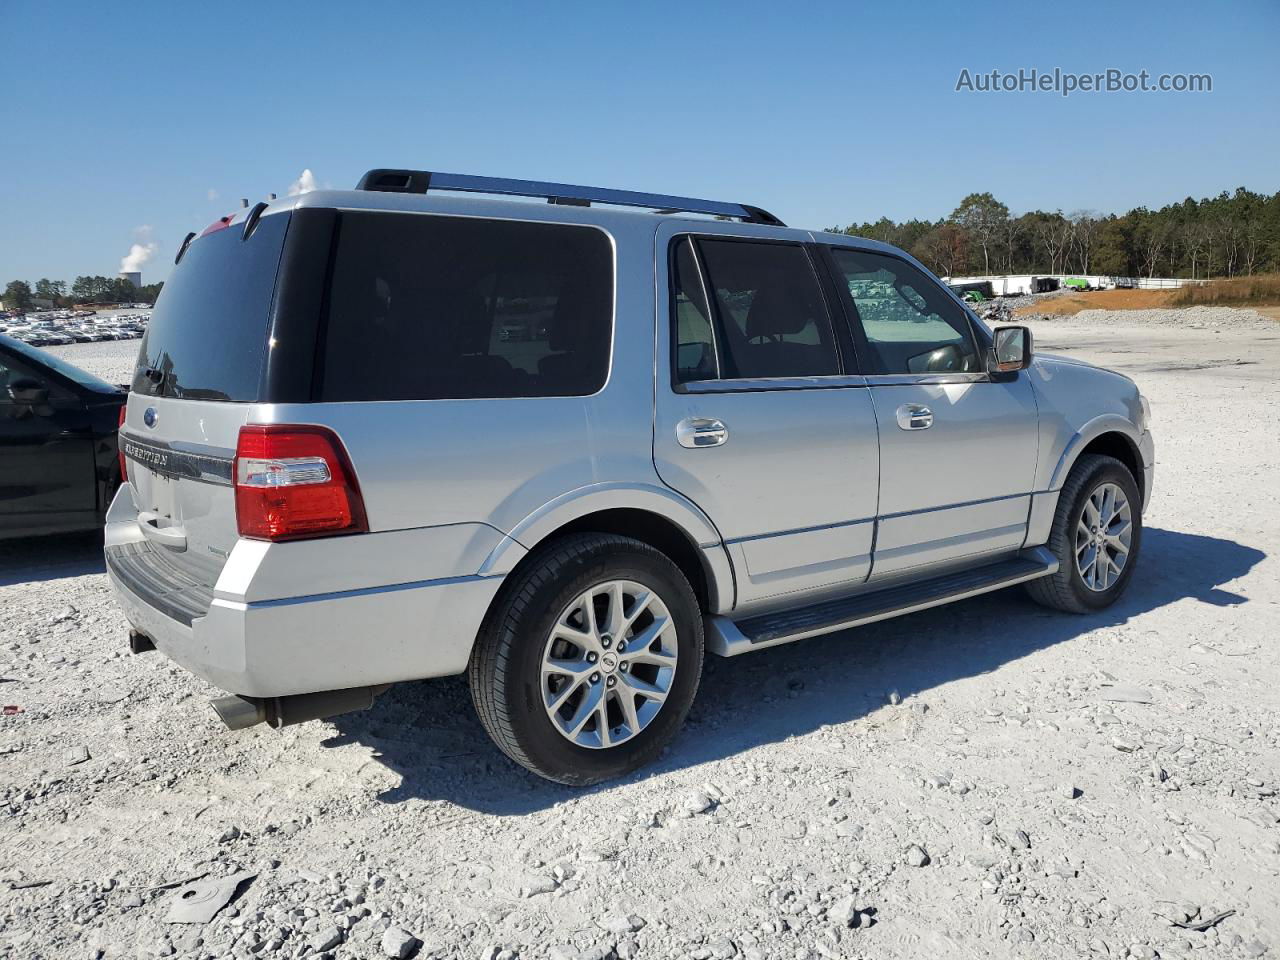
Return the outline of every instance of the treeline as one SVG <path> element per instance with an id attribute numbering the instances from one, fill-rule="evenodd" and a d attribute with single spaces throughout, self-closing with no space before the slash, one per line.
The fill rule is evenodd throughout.
<path id="1" fill-rule="evenodd" d="M 153 304 L 162 287 L 162 283 L 148 284 L 139 289 L 123 278 L 99 276 L 78 276 L 69 289 L 65 281 L 42 278 L 33 285 L 19 280 L 8 282 L 2 299 L 7 309 L 25 311 L 33 309 L 37 299 L 51 302 L 55 307 L 68 307 L 86 303 L 126 303 L 143 302 Z"/>
<path id="2" fill-rule="evenodd" d="M 990 193 L 970 193 L 948 217 L 938 221 L 911 220 L 899 223 L 883 217 L 876 222 L 829 228 L 829 232 L 855 235 L 887 242 L 908 251 L 940 275 L 1071 273 L 1144 277 L 1161 276 L 1197 278 L 1246 276 L 1280 270 L 1280 193 L 1270 196 L 1241 189 L 1198 201 L 1190 198 L 1153 211 L 1141 206 L 1120 215 L 1081 210 L 1071 213 L 1036 211 L 1015 215 Z"/>

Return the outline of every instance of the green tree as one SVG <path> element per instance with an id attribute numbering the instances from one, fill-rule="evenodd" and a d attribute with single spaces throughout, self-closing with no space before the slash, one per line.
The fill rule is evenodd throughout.
<path id="1" fill-rule="evenodd" d="M 1134 233 L 1135 225 L 1131 213 L 1120 217 L 1111 219 L 1101 228 L 1093 257 L 1094 268 L 1103 274 L 1119 276 L 1135 276 L 1137 272 L 1134 253 Z"/>
<path id="2" fill-rule="evenodd" d="M 25 311 L 31 308 L 32 292 L 31 287 L 25 281 L 15 280 L 7 284 L 3 297 L 3 301 L 7 309 Z"/>
<path id="3" fill-rule="evenodd" d="M 975 240 L 982 250 L 984 274 L 990 274 L 990 256 L 991 250 L 1009 218 L 1009 211 L 1006 205 L 995 199 L 991 192 L 969 194 L 952 213 L 949 219 L 961 227 Z"/>
<path id="4" fill-rule="evenodd" d="M 56 302 L 64 298 L 66 291 L 66 286 L 65 281 L 54 281 L 46 278 L 42 278 L 35 283 L 35 295 L 38 297 L 51 300 Z"/>
<path id="5" fill-rule="evenodd" d="M 1011 273 L 1059 273 L 1070 270 L 1131 277 L 1156 275 L 1200 278 L 1280 271 L 1280 193 L 1265 195 L 1241 187 L 1199 200 L 1189 197 L 1156 210 L 1139 207 L 1118 215 L 1077 211 L 1068 218 L 1057 212 L 1033 211 L 1014 218 L 990 194 L 974 193 L 966 197 L 946 221 L 911 220 L 899 222 L 885 216 L 830 231 L 871 238 L 911 251 L 941 274 L 964 273 L 980 245 L 984 254 L 974 269 Z M 940 230 L 947 221 L 957 232 Z"/>
<path id="6" fill-rule="evenodd" d="M 72 285 L 71 292 L 72 299 L 77 302 L 112 303 L 134 300 L 133 286 L 123 279 L 97 276 L 78 276 Z M 123 291 L 127 287 L 127 294 Z"/>

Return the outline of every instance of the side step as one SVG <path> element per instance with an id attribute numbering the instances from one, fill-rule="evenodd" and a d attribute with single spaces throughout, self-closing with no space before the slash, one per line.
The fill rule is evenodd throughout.
<path id="1" fill-rule="evenodd" d="M 1046 548 L 1036 547 L 1010 559 L 913 583 L 894 586 L 735 621 L 723 616 L 707 617 L 707 647 L 709 651 L 724 656 L 731 656 L 898 616 L 996 590 L 1055 573 L 1060 565 Z"/>

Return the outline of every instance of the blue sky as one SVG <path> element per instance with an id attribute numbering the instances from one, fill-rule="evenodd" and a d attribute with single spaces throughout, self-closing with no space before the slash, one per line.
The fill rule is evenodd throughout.
<path id="1" fill-rule="evenodd" d="M 1114 211 L 1245 187 L 1270 192 L 1280 189 L 1280 2 L 1140 3 L 769 2 L 415 3 L 52 3 L 0 0 L 0 130 L 0 281 L 115 272 L 133 242 L 156 245 L 143 279 L 163 280 L 181 237 L 235 208 L 239 198 L 286 192 L 307 168 L 320 186 L 350 187 L 368 167 L 395 166 L 565 181 L 744 201 L 766 207 L 793 225 L 819 227 L 884 216 L 943 217 L 968 192 L 988 189 L 1017 213 L 1034 207 Z M 958 74 L 1022 68 L 1210 73 L 1213 93 L 1009 94 L 956 93 Z"/>

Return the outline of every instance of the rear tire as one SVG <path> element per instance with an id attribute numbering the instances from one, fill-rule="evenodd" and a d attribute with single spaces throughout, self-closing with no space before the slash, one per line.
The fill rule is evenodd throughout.
<path id="1" fill-rule="evenodd" d="M 695 697 L 702 669 L 704 643 L 701 612 L 692 588 L 679 568 L 661 552 L 637 540 L 616 535 L 580 534 L 563 538 L 539 550 L 503 589 L 481 628 L 467 673 L 477 713 L 487 733 L 507 756 L 545 779 L 572 785 L 586 785 L 621 776 L 653 761 L 677 734 Z"/>
<path id="2" fill-rule="evenodd" d="M 1084 455 L 1075 464 L 1061 492 L 1047 547 L 1060 562 L 1057 573 L 1027 582 L 1026 591 L 1039 604 L 1070 613 L 1087 613 L 1111 606 L 1126 589 L 1139 556 L 1142 530 L 1141 495 L 1135 478 L 1120 461 L 1108 456 Z"/>

